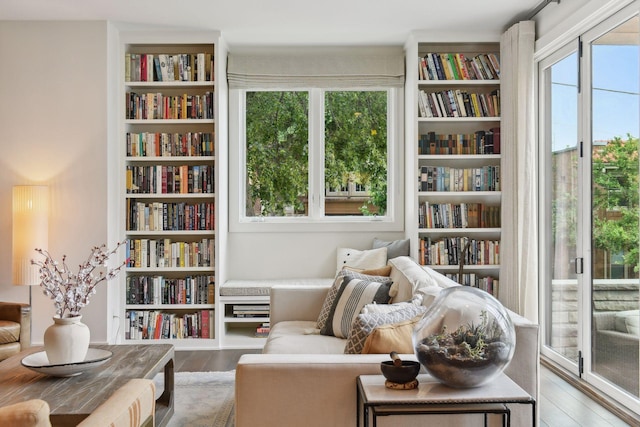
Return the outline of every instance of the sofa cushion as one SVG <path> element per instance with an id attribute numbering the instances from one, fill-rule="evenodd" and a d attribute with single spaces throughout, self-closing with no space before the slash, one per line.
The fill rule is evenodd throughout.
<path id="1" fill-rule="evenodd" d="M 330 312 L 345 275 L 349 274 L 353 277 L 367 279 L 375 281 L 384 281 L 389 279 L 388 275 L 386 276 L 371 275 L 371 273 L 378 271 L 377 269 L 371 270 L 363 270 L 359 273 L 346 269 L 342 269 L 336 276 L 332 286 L 329 290 L 324 301 L 317 320 L 317 328 L 321 330 L 325 328 Z"/>
<path id="2" fill-rule="evenodd" d="M 317 322 L 309 321 L 285 321 L 272 325 L 268 339 L 263 349 L 262 353 L 277 354 L 340 354 L 344 352 L 346 341 L 343 339 L 330 336 L 318 335 L 319 331 L 315 327 Z"/>
<path id="3" fill-rule="evenodd" d="M 374 237 L 373 244 L 373 249 L 384 247 L 388 248 L 387 249 L 387 259 L 395 258 L 401 256 L 410 256 L 410 240 L 406 239 L 390 241 L 385 241 Z"/>
<path id="4" fill-rule="evenodd" d="M 387 279 L 383 281 L 378 281 L 362 278 L 357 278 L 348 273 L 344 278 L 329 312 L 325 326 L 321 329 L 320 333 L 324 335 L 332 335 L 341 338 L 346 338 L 350 331 L 352 323 L 365 305 L 373 302 L 380 303 L 388 303 L 390 299 L 389 293 L 392 282 Z"/>
<path id="5" fill-rule="evenodd" d="M 345 348 L 345 353 L 350 354 L 358 354 L 362 352 L 365 342 L 374 329 L 379 326 L 402 322 L 424 314 L 426 308 L 420 305 L 418 300 L 418 304 L 408 303 L 403 303 L 402 308 L 387 312 L 362 313 L 357 316 L 348 335 L 347 344 Z M 403 353 L 397 350 L 399 353 Z"/>
<path id="6" fill-rule="evenodd" d="M 640 310 L 626 310 L 626 311 L 615 312 L 615 330 L 619 332 L 632 334 L 637 335 L 639 334 Z"/>
<path id="7" fill-rule="evenodd" d="M 375 269 L 383 267 L 387 264 L 387 248 L 385 247 L 367 250 L 358 250 L 350 248 L 338 248 L 337 252 L 336 275 L 346 266 L 361 269 Z"/>
<path id="8" fill-rule="evenodd" d="M 414 352 L 412 337 L 415 326 L 422 317 L 422 315 L 418 315 L 412 319 L 396 323 L 377 326 L 366 339 L 362 350 L 362 354 L 384 354 L 394 351 L 400 354 L 410 354 Z"/>

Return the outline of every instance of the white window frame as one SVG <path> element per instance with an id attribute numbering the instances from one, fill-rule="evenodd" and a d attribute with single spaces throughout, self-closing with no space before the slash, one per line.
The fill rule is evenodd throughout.
<path id="1" fill-rule="evenodd" d="M 245 107 L 246 93 L 258 91 L 262 89 L 231 89 L 229 93 L 230 147 L 229 224 L 231 232 L 297 232 L 316 231 L 320 232 L 333 231 L 402 231 L 404 227 L 404 216 L 401 209 L 404 205 L 403 122 L 403 88 L 383 87 L 316 88 L 308 87 L 301 88 L 265 89 L 271 91 L 305 91 L 309 93 L 310 110 L 309 119 L 309 215 L 302 217 L 247 217 L 244 210 L 246 191 L 246 124 Z M 384 216 L 324 216 L 325 189 L 324 174 L 324 93 L 328 91 L 348 91 L 387 91 L 387 210 Z"/>

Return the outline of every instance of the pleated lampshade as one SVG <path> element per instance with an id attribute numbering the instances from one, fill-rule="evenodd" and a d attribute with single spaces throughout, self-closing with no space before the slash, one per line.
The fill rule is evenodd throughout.
<path id="1" fill-rule="evenodd" d="M 39 277 L 38 266 L 31 264 L 31 260 L 38 255 L 35 249 L 47 249 L 48 243 L 48 225 L 49 195 L 48 186 L 32 185 L 13 186 L 12 205 L 13 216 L 12 239 L 12 258 L 13 262 L 12 275 L 14 285 L 38 285 L 40 281 Z"/>

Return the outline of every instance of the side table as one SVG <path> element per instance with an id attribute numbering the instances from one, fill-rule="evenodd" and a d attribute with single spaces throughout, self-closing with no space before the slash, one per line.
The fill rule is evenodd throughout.
<path id="1" fill-rule="evenodd" d="M 502 426 L 510 426 L 511 413 L 507 404 L 529 404 L 532 408 L 532 427 L 536 427 L 536 403 L 534 398 L 507 376 L 503 374 L 484 386 L 465 389 L 452 388 L 444 385 L 431 376 L 426 374 L 418 376 L 419 387 L 412 390 L 393 390 L 385 387 L 385 378 L 381 375 L 360 375 L 357 380 L 357 426 L 368 427 L 371 418 L 375 427 L 379 416 L 452 414 L 484 414 L 484 423 L 486 427 L 488 414 L 502 414 Z"/>

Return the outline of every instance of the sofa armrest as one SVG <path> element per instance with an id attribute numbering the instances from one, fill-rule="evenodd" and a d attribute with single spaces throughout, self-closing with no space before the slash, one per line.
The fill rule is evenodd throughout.
<path id="1" fill-rule="evenodd" d="M 600 331 L 605 330 L 614 331 L 616 330 L 615 325 L 615 320 L 616 312 L 611 311 L 607 312 L 597 312 L 593 314 L 593 318 L 595 330 Z"/>
<path id="2" fill-rule="evenodd" d="M 272 326 L 279 322 L 292 320 L 301 321 L 316 321 L 319 315 L 330 286 L 299 286 L 277 285 L 271 288 L 270 295 L 270 322 Z"/>
<path id="3" fill-rule="evenodd" d="M 31 331 L 31 308 L 28 304 L 8 302 L 0 302 L 0 320 L 5 320 L 15 322 L 20 324 L 20 346 L 22 350 L 30 347 L 31 343 L 31 339 L 30 335 Z"/>
<path id="4" fill-rule="evenodd" d="M 50 407 L 46 401 L 38 399 L 33 399 L 0 408 L 0 426 L 7 426 L 36 427 L 52 427 L 49 419 L 50 411 Z"/>
<path id="5" fill-rule="evenodd" d="M 149 379 L 131 379 L 103 403 L 88 417 L 81 422 L 77 427 L 99 427 L 103 426 L 124 427 L 155 426 L 155 385 L 153 381 Z"/>
<path id="6" fill-rule="evenodd" d="M 236 400 L 235 413 L 236 427 L 269 427 L 292 426 L 318 427 L 356 425 L 356 385 L 358 375 L 380 374 L 380 362 L 390 358 L 385 354 L 356 355 L 334 354 L 245 354 L 240 358 L 236 368 Z M 402 359 L 417 360 L 414 355 L 400 355 Z"/>

